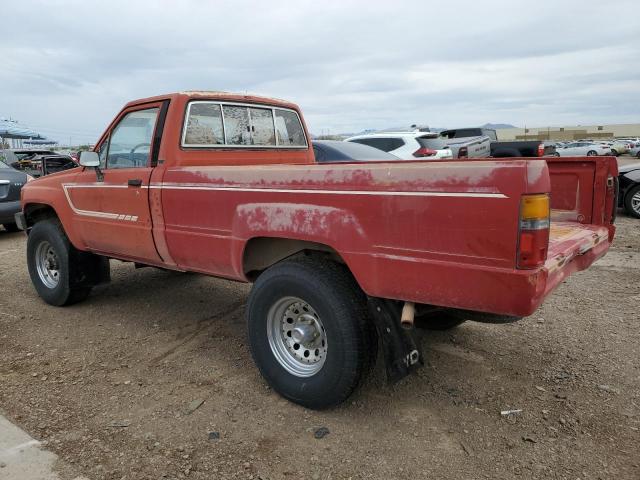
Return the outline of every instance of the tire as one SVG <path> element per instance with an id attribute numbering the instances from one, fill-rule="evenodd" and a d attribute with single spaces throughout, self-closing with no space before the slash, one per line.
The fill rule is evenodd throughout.
<path id="1" fill-rule="evenodd" d="M 60 223 L 57 219 L 48 219 L 36 223 L 29 234 L 27 244 L 27 260 L 29 273 L 32 282 L 38 294 L 46 303 L 56 306 L 69 305 L 84 300 L 90 293 L 92 285 L 86 283 L 88 261 L 85 261 L 93 255 L 78 251 L 71 244 Z"/>
<path id="2" fill-rule="evenodd" d="M 611 151 L 612 155 L 617 156 L 615 157 L 619 156 L 619 154 L 617 150 L 613 149 L 611 149 Z"/>
<path id="3" fill-rule="evenodd" d="M 597 152 L 593 150 L 591 150 L 587 152 L 587 156 L 596 156 L 597 154 Z"/>
<path id="4" fill-rule="evenodd" d="M 640 218 L 640 185 L 636 185 L 636 186 L 630 189 L 625 196 L 624 205 L 626 213 L 635 218 Z"/>
<path id="5" fill-rule="evenodd" d="M 346 268 L 332 261 L 311 257 L 300 257 L 275 264 L 258 277 L 249 296 L 246 313 L 250 349 L 254 360 L 263 377 L 274 390 L 291 401 L 311 409 L 323 409 L 338 405 L 349 397 L 373 365 L 377 352 L 377 339 L 373 323 L 368 320 L 366 297 Z M 306 328 L 305 337 L 300 334 Z"/>
<path id="6" fill-rule="evenodd" d="M 556 157 L 560 157 L 560 153 L 556 152 L 555 151 L 552 155 Z"/>
<path id="7" fill-rule="evenodd" d="M 636 154 L 636 158 L 640 159 L 640 151 Z"/>
<path id="8" fill-rule="evenodd" d="M 422 329 L 443 331 L 455 328 L 465 322 L 466 320 L 446 312 L 435 312 L 415 317 L 415 326 Z"/>
<path id="9" fill-rule="evenodd" d="M 12 223 L 6 223 L 2 225 L 6 231 L 11 233 L 16 232 L 17 232 L 20 230 L 17 225 L 18 224 Z"/>

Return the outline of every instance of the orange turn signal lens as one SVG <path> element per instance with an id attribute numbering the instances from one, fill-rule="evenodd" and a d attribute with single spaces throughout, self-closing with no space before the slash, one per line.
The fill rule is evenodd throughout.
<path id="1" fill-rule="evenodd" d="M 548 219 L 550 214 L 550 203 L 548 194 L 535 194 L 533 195 L 524 195 L 521 200 L 521 211 L 520 216 L 521 220 L 537 220 Z"/>

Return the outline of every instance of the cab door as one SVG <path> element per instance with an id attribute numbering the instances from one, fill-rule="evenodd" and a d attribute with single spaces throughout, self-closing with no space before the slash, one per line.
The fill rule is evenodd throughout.
<path id="1" fill-rule="evenodd" d="M 98 148 L 101 162 L 100 171 L 88 167 L 77 176 L 75 182 L 64 186 L 66 195 L 74 214 L 76 224 L 90 250 L 110 256 L 153 264 L 162 262 L 154 243 L 149 201 L 149 183 L 157 158 L 167 103 L 158 102 L 129 108 L 122 112 Z"/>

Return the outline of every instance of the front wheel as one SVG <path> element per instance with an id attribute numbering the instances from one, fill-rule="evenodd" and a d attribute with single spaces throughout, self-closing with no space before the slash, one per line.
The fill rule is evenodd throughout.
<path id="1" fill-rule="evenodd" d="M 85 299 L 91 291 L 91 285 L 86 282 L 87 272 L 83 272 L 83 264 L 81 260 L 84 254 L 75 249 L 67 237 L 59 221 L 52 219 L 36 223 L 29 234 L 27 244 L 27 259 L 29 274 L 36 290 L 39 295 L 46 303 L 56 306 L 68 305 Z"/>
<path id="2" fill-rule="evenodd" d="M 596 156 L 597 154 L 597 152 L 593 150 L 591 150 L 587 152 L 587 156 Z"/>
<path id="3" fill-rule="evenodd" d="M 258 277 L 249 297 L 246 313 L 250 348 L 255 362 L 264 378 L 274 390 L 291 401 L 312 409 L 328 408 L 344 401 L 355 389 L 375 359 L 377 344 L 373 324 L 367 319 L 366 298 L 346 267 L 329 260 L 303 257 L 276 264 Z"/>
<path id="4" fill-rule="evenodd" d="M 640 185 L 636 185 L 626 194 L 624 202 L 625 211 L 630 215 L 636 218 L 640 218 Z"/>

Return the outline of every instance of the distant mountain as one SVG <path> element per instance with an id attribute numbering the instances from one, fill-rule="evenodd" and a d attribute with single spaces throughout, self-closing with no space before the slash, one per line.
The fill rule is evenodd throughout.
<path id="1" fill-rule="evenodd" d="M 482 126 L 482 128 L 493 129 L 498 130 L 496 129 L 516 128 L 516 127 L 510 124 L 505 124 L 499 123 L 495 124 L 491 123 L 487 123 Z"/>

